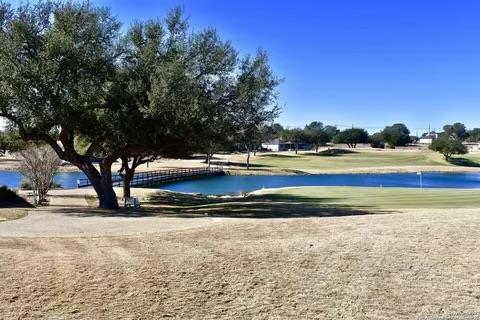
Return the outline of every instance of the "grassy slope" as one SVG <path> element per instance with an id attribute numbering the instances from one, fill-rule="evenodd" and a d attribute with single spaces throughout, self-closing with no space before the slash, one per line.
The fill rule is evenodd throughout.
<path id="1" fill-rule="evenodd" d="M 301 153 L 296 156 L 293 152 L 288 154 L 272 154 L 262 155 L 254 159 L 253 163 L 259 166 L 287 169 L 306 170 L 325 170 L 346 169 L 363 168 L 386 167 L 431 166 L 444 166 L 459 167 L 449 163 L 444 160 L 442 155 L 433 152 L 427 151 L 408 152 L 402 151 L 372 151 L 357 151 L 350 153 L 336 153 L 332 155 L 309 153 Z M 480 166 L 480 154 L 474 153 L 462 157 L 471 161 L 467 164 L 471 167 Z"/>
<path id="2" fill-rule="evenodd" d="M 306 187 L 304 188 L 292 188 L 267 190 L 263 193 L 266 198 L 274 199 L 280 201 L 288 201 L 304 203 L 314 203 L 324 206 L 332 206 L 362 208 L 389 209 L 398 208 L 469 208 L 480 207 L 480 190 L 440 189 L 425 189 L 421 190 L 417 189 L 399 188 L 364 188 L 342 187 Z"/>

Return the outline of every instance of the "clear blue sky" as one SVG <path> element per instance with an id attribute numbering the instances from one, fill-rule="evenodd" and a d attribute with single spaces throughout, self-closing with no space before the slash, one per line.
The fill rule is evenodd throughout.
<path id="1" fill-rule="evenodd" d="M 437 128 L 448 122 L 460 121 L 471 127 L 480 125 L 480 1 L 404 0 L 287 0 L 223 0 L 164 0 L 160 1 L 94 0 L 94 3 L 109 6 L 126 26 L 135 20 L 164 16 L 167 10 L 177 5 L 183 5 L 196 31 L 207 26 L 215 27 L 225 39 L 229 39 L 243 53 L 253 53 L 260 47 L 268 51 L 274 71 L 285 80 L 279 89 L 283 112 L 279 120 L 283 125 L 298 126 L 316 120 L 329 124 L 339 124 L 372 127 L 369 131 L 396 122 L 405 122 L 414 134 L 430 125 Z"/>

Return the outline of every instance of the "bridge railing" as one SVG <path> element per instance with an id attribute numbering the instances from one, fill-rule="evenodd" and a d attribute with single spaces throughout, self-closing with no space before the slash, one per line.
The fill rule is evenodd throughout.
<path id="1" fill-rule="evenodd" d="M 143 186 L 159 184 L 177 181 L 183 179 L 194 178 L 204 176 L 224 174 L 223 167 L 206 167 L 204 168 L 183 168 L 151 171 L 134 173 L 135 174 L 130 183 L 131 186 Z M 123 175 L 116 174 L 112 176 L 112 186 L 119 187 L 123 186 Z M 92 186 L 88 178 L 85 178 L 77 180 L 77 188 Z"/>

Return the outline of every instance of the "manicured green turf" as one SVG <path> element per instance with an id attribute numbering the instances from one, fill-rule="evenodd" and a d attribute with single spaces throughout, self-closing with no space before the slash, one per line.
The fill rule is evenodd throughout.
<path id="1" fill-rule="evenodd" d="M 463 156 L 464 160 L 460 163 L 454 164 L 446 162 L 441 154 L 429 151 L 337 151 L 330 152 L 322 152 L 318 154 L 312 153 L 300 153 L 296 155 L 292 152 L 290 153 L 261 155 L 252 162 L 256 165 L 266 167 L 299 170 L 325 170 L 385 167 L 431 166 L 480 167 L 480 154 L 476 153 Z"/>
<path id="2" fill-rule="evenodd" d="M 300 188 L 293 188 L 270 190 L 265 190 L 262 197 L 269 198 L 273 200 L 304 203 L 316 203 L 320 205 L 344 207 L 386 209 L 403 208 L 465 208 L 480 207 L 480 190 L 444 189 L 422 189 L 424 190 L 409 188 L 369 188 L 347 187 L 304 187 Z"/>

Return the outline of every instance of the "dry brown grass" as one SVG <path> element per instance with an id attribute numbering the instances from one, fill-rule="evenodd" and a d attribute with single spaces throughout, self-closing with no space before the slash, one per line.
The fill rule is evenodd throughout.
<path id="1" fill-rule="evenodd" d="M 137 236 L 73 238 L 0 238 L 0 313 L 4 319 L 154 319 L 169 318 L 192 319 L 414 319 L 421 315 L 447 315 L 456 312 L 472 313 L 480 311 L 480 214 L 477 209 L 437 209 L 426 211 L 415 210 L 396 214 L 319 218 L 235 220 L 190 230 Z"/>
<path id="2" fill-rule="evenodd" d="M 27 209 L 25 208 L 0 208 L 0 222 L 3 221 L 19 219 L 25 217 L 27 214 Z"/>

